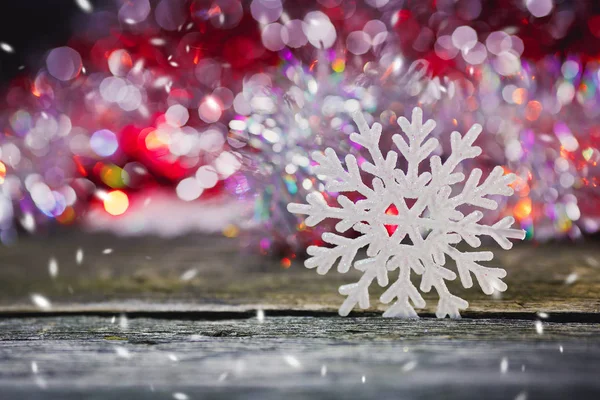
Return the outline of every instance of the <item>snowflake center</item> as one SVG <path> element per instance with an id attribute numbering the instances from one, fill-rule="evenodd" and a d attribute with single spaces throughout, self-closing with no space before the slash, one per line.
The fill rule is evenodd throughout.
<path id="1" fill-rule="evenodd" d="M 399 214 L 397 207 L 393 204 L 392 204 L 386 209 L 385 214 L 387 215 L 391 215 L 395 216 Z M 398 225 L 384 225 L 390 237 L 392 236 L 398 227 Z"/>

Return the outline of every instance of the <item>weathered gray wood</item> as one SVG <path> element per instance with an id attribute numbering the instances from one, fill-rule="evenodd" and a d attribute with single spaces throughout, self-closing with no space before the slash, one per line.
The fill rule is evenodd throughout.
<path id="1" fill-rule="evenodd" d="M 335 311 L 344 299 L 337 293 L 337 286 L 357 280 L 352 273 L 341 275 L 333 271 L 326 276 L 320 276 L 314 271 L 305 269 L 297 259 L 288 270 L 281 267 L 279 258 L 260 256 L 244 250 L 239 240 L 215 236 L 190 235 L 176 239 L 148 238 L 121 238 L 110 235 L 95 235 L 72 232 L 60 232 L 47 237 L 23 238 L 14 247 L 0 247 L 0 310 L 36 310 L 29 299 L 30 293 L 40 293 L 52 301 L 54 310 L 100 309 L 112 311 L 160 309 L 192 310 L 205 309 L 295 309 Z M 595 241 L 569 243 L 536 245 L 529 243 L 518 245 L 511 251 L 494 250 L 496 254 L 495 265 L 504 267 L 508 272 L 507 282 L 510 288 L 498 300 L 485 296 L 476 285 L 467 291 L 456 284 L 451 289 L 469 301 L 473 312 L 600 312 L 600 248 Z M 48 273 L 48 259 L 53 256 L 59 261 L 59 276 L 52 280 Z M 197 276 L 189 281 L 180 280 L 181 274 L 192 269 L 197 271 Z M 76 265 L 75 254 L 78 247 L 84 250 L 83 265 Z M 431 312 L 437 303 L 435 297 L 428 296 L 428 307 L 424 312 Z M 378 293 L 376 287 L 372 294 L 374 308 L 383 309 L 377 302 Z M 573 284 L 565 284 L 566 277 L 573 273 L 578 276 Z M 102 253 L 106 247 L 114 250 L 109 256 Z"/>
<path id="2" fill-rule="evenodd" d="M 592 243 L 572 245 L 517 246 L 512 252 L 497 251 L 497 264 L 507 269 L 509 289 L 500 300 L 482 296 L 477 287 L 467 290 L 453 289 L 471 302 L 471 311 L 464 314 L 478 319 L 401 321 L 378 318 L 376 308 L 351 318 L 336 318 L 335 311 L 343 299 L 336 293 L 338 285 L 350 282 L 356 276 L 331 274 L 324 278 L 296 263 L 284 270 L 276 259 L 239 252 L 239 240 L 194 235 L 172 241 L 158 238 L 121 239 L 108 235 L 61 233 L 44 238 L 24 238 L 14 247 L 0 248 L 0 398 L 30 399 L 49 398 L 72 399 L 89 398 L 166 399 L 179 392 L 194 398 L 275 399 L 285 398 L 502 399 L 588 399 L 600 398 L 600 381 L 596 378 L 600 365 L 600 249 Z M 53 302 L 50 312 L 39 312 L 31 302 L 30 293 L 40 293 Z M 59 261 L 59 276 L 54 280 L 48 274 L 48 259 L 53 256 Z M 533 321 L 541 311 L 550 313 L 539 334 Z M 257 308 L 268 310 L 263 324 L 253 317 Z M 189 281 L 181 280 L 181 274 L 194 268 L 198 275 Z M 79 247 L 85 252 L 83 265 L 76 264 L 74 255 Z M 119 312 L 134 311 L 128 321 L 120 324 Z M 566 285 L 565 278 L 575 272 L 578 280 Z M 501 373 L 502 359 L 507 358 L 508 372 Z M 101 253 L 106 247 L 114 250 L 109 256 Z M 435 306 L 435 299 L 431 299 L 427 313 Z M 517 319 L 489 319 L 495 315 Z M 323 365 L 328 373 L 320 376 Z"/>
<path id="3" fill-rule="evenodd" d="M 255 318 L 217 321 L 195 320 L 128 319 L 126 323 L 118 317 L 74 317 L 7 319 L 0 320 L 0 385 L 3 398 L 126 398 L 130 399 L 171 398 L 173 393 L 184 393 L 191 398 L 248 398 L 252 399 L 303 398 L 307 396 L 321 396 L 329 398 L 460 399 L 514 399 L 519 393 L 526 393 L 529 399 L 592 399 L 600 397 L 600 382 L 597 377 L 600 360 L 600 326 L 596 324 L 543 323 L 543 334 L 538 334 L 532 321 L 508 320 L 465 320 L 459 321 L 427 319 L 407 321 L 363 317 L 357 318 L 270 317 L 268 313 L 262 323 Z M 502 374 L 501 362 L 506 358 L 507 372 Z"/>

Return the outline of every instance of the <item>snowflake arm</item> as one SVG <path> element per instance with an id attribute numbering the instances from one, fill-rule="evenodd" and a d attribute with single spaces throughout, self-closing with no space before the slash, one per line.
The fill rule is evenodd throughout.
<path id="1" fill-rule="evenodd" d="M 506 290 L 506 284 L 501 280 L 507 275 L 503 269 L 483 266 L 481 262 L 493 260 L 493 253 L 486 251 L 460 251 L 453 246 L 463 241 L 475 248 L 481 246 L 480 236 L 488 236 L 505 249 L 511 249 L 510 239 L 524 239 L 524 230 L 510 228 L 514 222 L 513 217 L 506 217 L 490 226 L 481 223 L 484 214 L 477 209 L 465 215 L 457 208 L 465 206 L 494 210 L 498 207 L 497 201 L 487 196 L 509 196 L 514 193 L 510 185 L 515 179 L 514 174 L 505 174 L 501 167 L 495 167 L 482 183 L 482 171 L 474 168 L 465 182 L 465 175 L 455 170 L 462 161 L 478 156 L 482 150 L 473 144 L 483 128 L 476 123 L 463 137 L 457 131 L 451 134 L 451 153 L 443 163 L 440 157 L 432 154 L 439 145 L 438 139 L 428 137 L 436 125 L 432 120 L 423 123 L 421 109 L 414 108 L 411 122 L 401 116 L 397 122 L 406 136 L 394 135 L 392 139 L 399 152 L 389 151 L 385 157 L 380 149 L 382 127 L 377 122 L 370 127 L 361 112 L 354 115 L 359 132 L 351 134 L 350 139 L 368 151 L 371 161 L 365 161 L 359 166 L 354 155 L 345 156 L 345 168 L 333 149 L 312 155 L 318 164 L 314 172 L 325 177 L 326 189 L 331 192 L 355 192 L 365 198 L 354 202 L 344 195 L 337 196 L 338 208 L 328 205 L 321 194 L 313 193 L 307 196 L 307 204 L 288 204 L 289 212 L 308 215 L 306 225 L 313 226 L 328 218 L 338 220 L 334 228 L 342 234 L 352 228 L 361 235 L 353 239 L 332 233 L 323 233 L 322 240 L 331 247 L 310 246 L 307 250 L 310 257 L 304 263 L 324 275 L 339 260 L 338 271 L 345 274 L 351 267 L 363 273 L 357 282 L 341 286 L 339 292 L 346 297 L 338 312 L 345 316 L 357 305 L 362 309 L 370 307 L 368 287 L 376 280 L 379 285 L 387 288 L 379 299 L 383 303 L 393 303 L 383 315 L 387 317 L 416 318 L 415 308 L 425 308 L 425 302 L 419 291 L 428 292 L 434 287 L 439 296 L 436 317 L 460 318 L 460 310 L 469 307 L 466 301 L 450 293 L 445 281 L 457 279 L 457 274 L 445 266 L 447 257 L 454 260 L 460 281 L 465 288 L 473 287 L 473 275 L 485 294 Z M 399 155 L 407 160 L 406 171 L 396 167 Z M 389 286 L 388 272 L 398 270 L 398 278 Z M 420 165 L 429 157 L 430 172 L 420 172 Z M 452 186 L 462 182 L 462 190 L 452 197 Z M 368 184 L 361 175 L 361 170 L 374 177 Z M 366 248 L 366 258 L 355 261 L 362 248 Z M 411 279 L 412 273 L 420 278 L 419 290 Z M 392 205 L 397 209 L 397 215 L 387 213 Z M 415 199 L 410 209 L 406 199 Z"/>
<path id="2" fill-rule="evenodd" d="M 397 170 L 397 179 L 402 186 L 413 190 L 417 190 L 425 185 L 431 177 L 431 173 L 418 174 L 419 165 L 424 160 L 438 147 L 439 143 L 437 139 L 433 138 L 426 139 L 436 126 L 435 121 L 429 119 L 424 125 L 422 122 L 422 110 L 419 108 L 414 108 L 412 116 L 412 122 L 410 122 L 404 117 L 398 118 L 398 123 L 409 139 L 408 145 L 403 137 L 397 134 L 391 138 L 401 153 L 408 162 L 408 168 L 406 174 L 401 170 Z"/>
<path id="3" fill-rule="evenodd" d="M 386 251 L 381 251 L 376 257 L 364 259 L 356 262 L 354 266 L 356 269 L 363 272 L 363 274 L 358 282 L 346 285 L 342 285 L 339 289 L 339 293 L 348 296 L 338 311 L 340 315 L 345 316 L 358 304 L 360 308 L 365 309 L 370 306 L 368 289 L 373 280 L 377 277 L 378 283 L 382 286 L 386 286 L 388 283 L 387 271 L 385 268 L 385 262 L 387 255 Z"/>
<path id="4" fill-rule="evenodd" d="M 352 203 L 348 198 L 342 195 L 338 196 L 337 201 L 342 207 L 340 208 L 328 206 L 323 197 L 320 193 L 310 193 L 307 197 L 308 205 L 292 203 L 288 207 L 288 211 L 298 214 L 305 214 L 309 216 L 305 222 L 307 226 L 311 227 L 315 226 L 326 218 L 338 219 L 341 221 L 335 226 L 338 232 L 344 232 L 367 216 L 366 209 L 372 204 L 368 201 L 360 201 L 356 203 Z"/>
<path id="5" fill-rule="evenodd" d="M 409 260 L 404 260 L 400 259 L 397 265 L 400 270 L 399 279 L 391 285 L 380 297 L 380 301 L 385 304 L 389 303 L 395 298 L 397 299 L 395 303 L 386 310 L 383 315 L 385 317 L 419 318 L 410 301 L 418 308 L 423 308 L 426 304 L 424 300 L 410 279 L 410 273 Z M 418 273 L 423 273 L 423 268 L 417 260 L 411 260 L 419 266 Z M 391 259 L 388 266 L 392 261 Z"/>
<path id="6" fill-rule="evenodd" d="M 504 174 L 503 168 L 498 166 L 494 168 L 483 183 L 479 185 L 482 174 L 481 170 L 477 168 L 473 169 L 463 188 L 462 192 L 458 195 L 450 199 L 450 206 L 454 209 L 457 207 L 465 204 L 487 209 L 494 210 L 499 206 L 496 201 L 485 197 L 489 195 L 494 195 L 511 196 L 514 192 L 510 185 L 517 177 L 513 174 Z"/>
<path id="7" fill-rule="evenodd" d="M 339 257 L 338 271 L 345 274 L 350 268 L 359 249 L 369 244 L 372 239 L 371 235 L 364 235 L 355 240 L 331 233 L 324 233 L 322 237 L 323 241 L 335 246 L 331 248 L 316 246 L 308 246 L 307 253 L 312 256 L 306 260 L 305 265 L 308 268 L 317 268 L 317 272 L 322 275 L 326 274 L 337 261 Z"/>
<path id="8" fill-rule="evenodd" d="M 324 153 L 316 152 L 312 154 L 313 158 L 318 164 L 314 171 L 318 175 L 322 175 L 325 177 L 326 189 L 331 192 L 352 192 L 356 191 L 367 198 L 373 197 L 373 191 L 362 181 L 357 161 L 353 155 L 346 155 L 345 160 L 347 171 L 342 165 L 335 151 L 331 148 L 327 148 Z"/>

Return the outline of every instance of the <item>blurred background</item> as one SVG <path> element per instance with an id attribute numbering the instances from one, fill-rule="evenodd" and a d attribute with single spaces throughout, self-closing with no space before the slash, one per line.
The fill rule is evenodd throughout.
<path id="1" fill-rule="evenodd" d="M 0 0 L 0 387 L 15 398 L 114 398 L 117 392 L 128 398 L 280 398 L 283 391 L 292 398 L 318 397 L 373 398 L 598 398 L 600 279 L 600 187 L 600 1 L 589 0 Z M 476 122 L 484 127 L 476 143 L 484 151 L 459 168 L 481 168 L 486 176 L 497 164 L 517 175 L 514 196 L 497 198 L 499 209 L 485 212 L 485 224 L 511 215 L 528 236 L 508 252 L 483 242 L 482 248 L 496 252 L 491 266 L 505 268 L 508 290 L 489 295 L 448 280 L 448 290 L 471 303 L 462 320 L 408 320 L 378 318 L 385 307 L 375 300 L 367 311 L 333 319 L 342 301 L 337 289 L 362 275 L 356 270 L 321 278 L 302 266 L 306 245 L 321 243 L 320 233 L 333 227 L 325 223 L 312 229 L 285 207 L 317 191 L 334 204 L 335 193 L 326 193 L 320 176 L 314 174 L 310 153 L 330 147 L 363 161 L 364 150 L 347 139 L 356 128 L 349 115 L 361 109 L 368 123 L 382 123 L 382 151 L 391 150 L 399 116 L 409 116 L 414 106 L 422 106 L 425 117 L 436 119 L 441 158 L 449 156 L 451 131 L 465 132 Z M 420 316 L 433 317 L 438 296 L 431 292 Z M 371 287 L 374 300 L 384 290 Z"/>
<path id="2" fill-rule="evenodd" d="M 502 208 L 485 216 L 490 221 L 513 214 L 532 244 L 552 240 L 578 240 L 599 230 L 600 107 L 599 98 L 600 5 L 593 1 L 543 0 L 447 0 L 425 1 L 393 0 L 319 0 L 300 2 L 277 0 L 110 0 L 32 0 L 0 4 L 0 127 L 0 239 L 4 245 L 14 245 L 21 237 L 46 236 L 59 231 L 106 231 L 125 236 L 154 235 L 173 238 L 193 231 L 238 238 L 242 251 L 277 255 L 285 266 L 310 243 L 318 243 L 321 231 L 309 228 L 284 208 L 289 201 L 300 201 L 311 191 L 323 191 L 323 183 L 311 173 L 309 153 L 332 145 L 340 154 L 362 152 L 344 139 L 355 130 L 348 113 L 361 108 L 371 120 L 383 123 L 386 146 L 391 149 L 389 137 L 397 131 L 396 119 L 418 105 L 439 124 L 434 133 L 441 139 L 444 157 L 452 129 L 463 132 L 475 122 L 485 126 L 478 143 L 484 154 L 465 168 L 481 167 L 485 173 L 497 164 L 518 175 L 513 198 L 502 200 Z"/>

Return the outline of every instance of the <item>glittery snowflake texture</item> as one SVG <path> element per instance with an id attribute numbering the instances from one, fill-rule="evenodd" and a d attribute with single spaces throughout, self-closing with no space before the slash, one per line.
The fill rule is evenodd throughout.
<path id="1" fill-rule="evenodd" d="M 337 268 L 340 273 L 347 273 L 352 266 L 363 273 L 358 282 L 341 286 L 339 292 L 347 297 L 339 309 L 339 315 L 346 316 L 357 304 L 364 309 L 369 307 L 369 287 L 375 279 L 380 286 L 387 288 L 380 298 L 383 303 L 395 302 L 384 312 L 383 317 L 418 318 L 415 308 L 424 308 L 426 303 L 411 279 L 412 272 L 420 277 L 420 290 L 427 293 L 434 287 L 439 296 L 436 317 L 460 318 L 459 310 L 468 308 L 468 302 L 450 293 L 445 282 L 456 279 L 456 273 L 444 266 L 448 257 L 454 260 L 462 285 L 469 289 L 475 277 L 485 294 L 506 290 L 507 286 L 502 280 L 506 275 L 505 269 L 485 267 L 479 262 L 492 260 L 494 254 L 489 251 L 460 251 L 455 246 L 463 240 L 474 249 L 481 245 L 480 236 L 489 236 L 505 250 L 513 247 L 509 239 L 524 239 L 525 231 L 511 228 L 515 220 L 508 216 L 491 226 L 479 223 L 484 214 L 477 209 L 465 216 L 459 209 L 463 205 L 492 210 L 497 208 L 497 202 L 487 196 L 496 195 L 509 196 L 514 193 L 510 185 L 515 179 L 514 174 L 505 174 L 502 167 L 495 167 L 481 184 L 482 170 L 474 168 L 466 180 L 463 173 L 454 171 L 461 162 L 481 155 L 481 148 L 473 145 L 482 129 L 477 123 L 463 136 L 456 131 L 451 134 L 451 153 L 443 163 L 438 155 L 430 155 L 440 145 L 437 139 L 428 137 L 437 124 L 432 120 L 422 123 L 422 109 L 414 108 L 411 122 L 403 117 L 397 121 L 408 140 L 396 133 L 392 139 L 401 156 L 407 160 L 406 172 L 397 167 L 398 153 L 390 150 L 385 158 L 379 147 L 382 128 L 378 122 L 369 127 L 361 111 L 353 115 L 359 131 L 350 135 L 350 140 L 364 147 L 370 154 L 372 162 L 365 161 L 359 166 L 354 155 L 346 155 L 344 166 L 333 149 L 327 148 L 324 153 L 316 152 L 312 156 L 318 164 L 313 172 L 326 178 L 325 189 L 332 193 L 354 192 L 364 198 L 354 202 L 342 194 L 337 197 L 338 207 L 330 207 L 319 192 L 310 193 L 306 199 L 308 204 L 289 203 L 288 210 L 292 213 L 308 215 L 305 224 L 313 227 L 328 218 L 339 220 L 335 226 L 336 232 L 343 233 L 352 228 L 361 235 L 352 239 L 329 231 L 323 234 L 321 239 L 331 247 L 309 246 L 306 252 L 311 256 L 304 262 L 307 268 L 316 268 L 319 274 L 326 274 L 339 259 Z M 420 166 L 428 158 L 431 172 L 420 172 Z M 366 247 L 366 258 L 355 261 L 360 249 Z M 368 184 L 359 170 L 372 176 L 372 183 Z M 459 193 L 452 195 L 452 186 L 461 183 Z M 395 270 L 397 278 L 388 288 L 390 276 Z"/>

